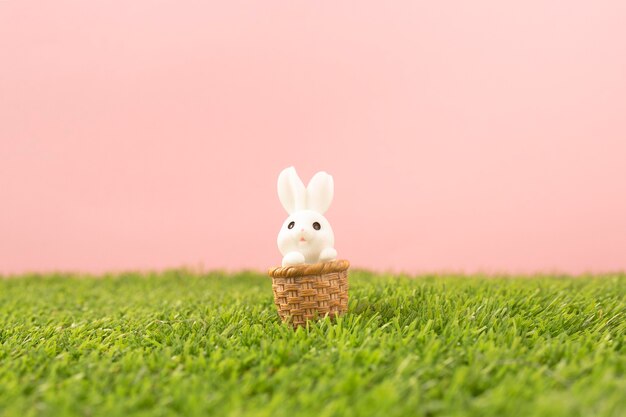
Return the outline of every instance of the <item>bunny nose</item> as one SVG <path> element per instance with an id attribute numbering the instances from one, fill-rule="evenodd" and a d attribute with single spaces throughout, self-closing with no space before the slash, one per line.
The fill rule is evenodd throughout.
<path id="1" fill-rule="evenodd" d="M 304 229 L 304 228 L 302 228 L 301 230 L 303 233 Z"/>

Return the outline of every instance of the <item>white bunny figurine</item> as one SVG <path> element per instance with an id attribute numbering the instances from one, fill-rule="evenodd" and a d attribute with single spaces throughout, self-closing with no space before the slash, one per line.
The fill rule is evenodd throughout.
<path id="1" fill-rule="evenodd" d="M 283 224 L 277 239 L 278 248 L 283 256 L 282 267 L 287 266 L 331 261 L 336 259 L 337 253 L 334 247 L 334 235 L 330 224 L 323 215 L 329 207 L 333 198 L 334 185 L 332 176 L 324 172 L 319 172 L 314 175 L 306 188 L 293 167 L 288 167 L 281 172 L 278 179 L 278 194 L 281 203 L 289 215 Z"/>

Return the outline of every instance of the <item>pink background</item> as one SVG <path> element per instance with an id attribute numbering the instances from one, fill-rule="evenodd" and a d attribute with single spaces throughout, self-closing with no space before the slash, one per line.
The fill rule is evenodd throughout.
<path id="1" fill-rule="evenodd" d="M 269 2 L 265 1 L 167 2 L 147 1 L 0 2 L 0 273 L 58 270 L 104 271 L 202 265 L 206 268 L 265 268 L 281 261 L 274 240 L 285 215 L 276 196 L 275 181 L 281 169 L 294 164 L 306 182 L 316 170 L 326 170 L 335 177 L 336 197 L 327 216 L 335 228 L 338 253 L 356 266 L 397 271 L 608 271 L 626 268 L 626 1 L 562 1 L 382 2 Z"/>

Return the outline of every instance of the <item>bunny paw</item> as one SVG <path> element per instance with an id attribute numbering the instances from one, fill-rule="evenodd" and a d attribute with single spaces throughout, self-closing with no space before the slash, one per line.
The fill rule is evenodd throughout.
<path id="1" fill-rule="evenodd" d="M 320 262 L 326 262 L 334 260 L 337 258 L 337 251 L 333 248 L 326 248 L 322 250 L 322 251 L 319 258 Z"/>
<path id="2" fill-rule="evenodd" d="M 306 263 L 305 262 L 305 258 L 303 254 L 299 252 L 289 252 L 283 257 L 282 264 L 283 267 L 297 265 Z"/>

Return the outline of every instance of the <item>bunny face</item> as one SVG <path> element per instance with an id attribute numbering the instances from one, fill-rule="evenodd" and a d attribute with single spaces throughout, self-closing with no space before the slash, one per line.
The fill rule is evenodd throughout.
<path id="1" fill-rule="evenodd" d="M 333 178 L 325 172 L 319 172 L 314 175 L 306 188 L 292 166 L 281 172 L 278 179 L 278 193 L 280 201 L 289 215 L 283 224 L 277 240 L 279 250 L 284 255 L 283 265 L 292 265 L 300 263 L 313 263 L 331 260 L 337 255 L 334 249 L 334 236 L 331 226 L 323 215 L 330 205 L 333 197 Z"/>
<path id="2" fill-rule="evenodd" d="M 290 215 L 285 221 L 279 233 L 277 241 L 278 247 L 282 254 L 285 255 L 290 252 L 300 252 L 304 257 L 306 263 L 313 263 L 318 262 L 320 253 L 326 248 L 332 248 L 334 245 L 334 235 L 330 224 L 324 216 L 316 212 L 309 210 L 304 210 Z"/>

